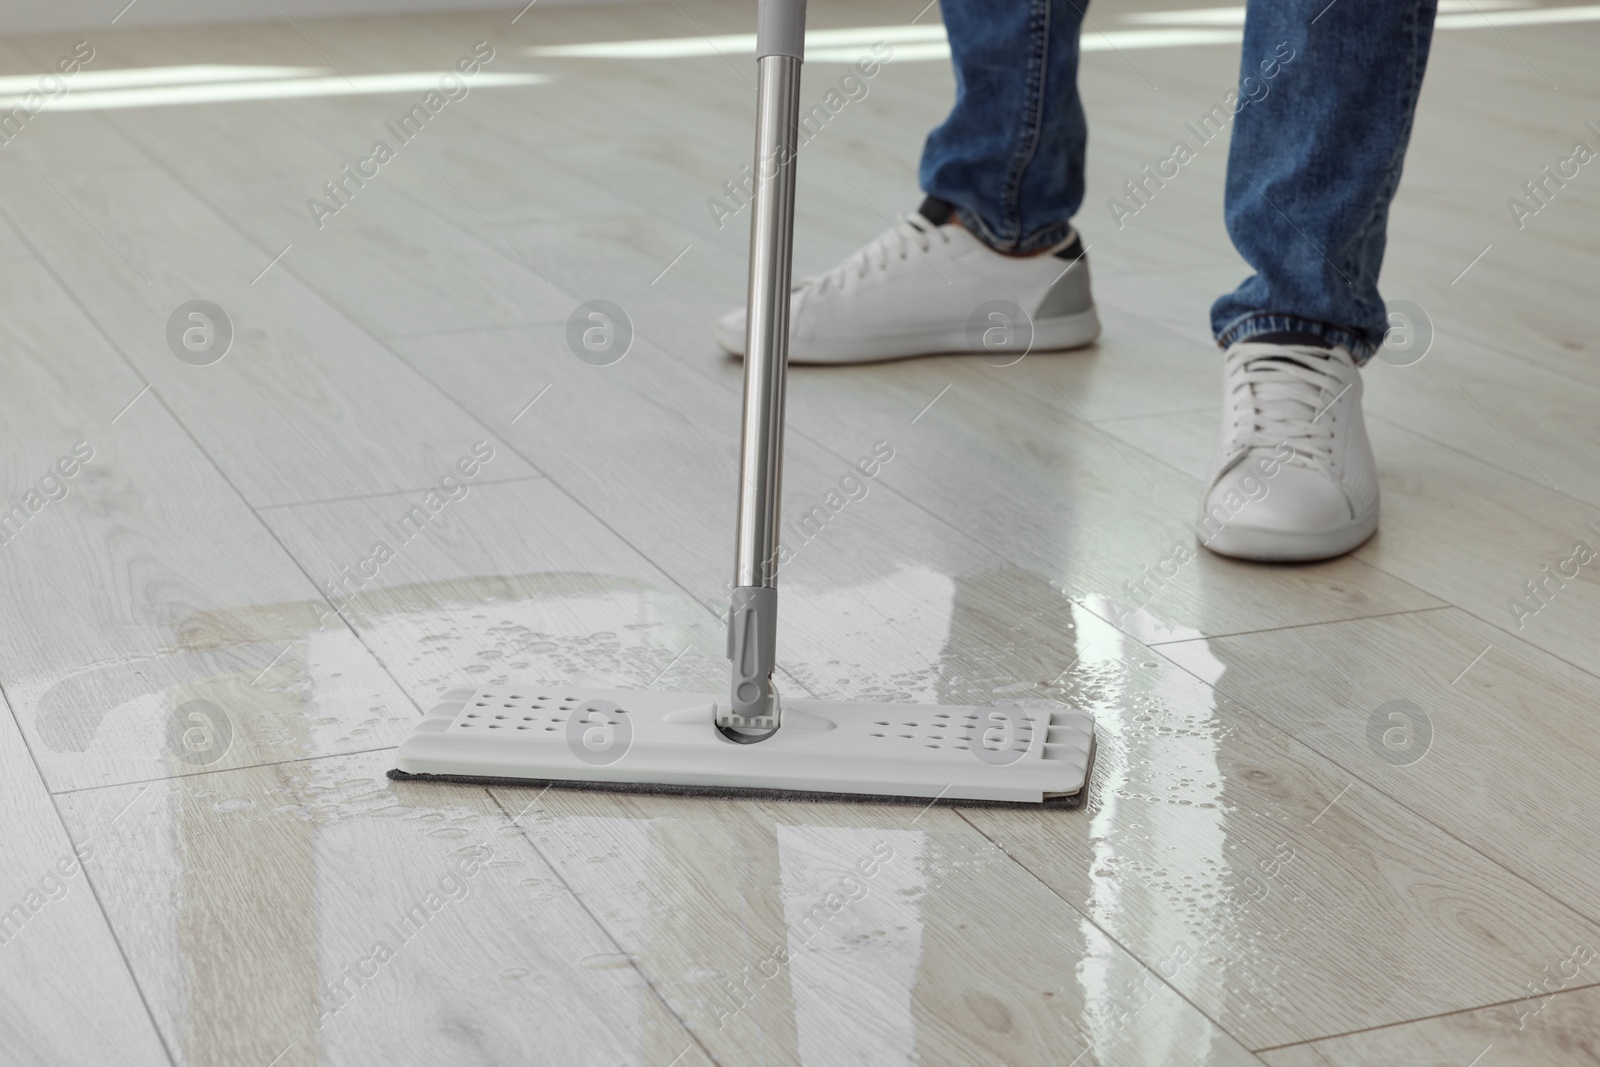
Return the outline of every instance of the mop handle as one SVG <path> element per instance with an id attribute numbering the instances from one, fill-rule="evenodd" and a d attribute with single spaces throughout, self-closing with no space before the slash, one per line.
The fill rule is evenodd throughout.
<path id="1" fill-rule="evenodd" d="M 731 708 L 719 714 L 719 725 L 745 731 L 777 730 L 780 714 L 771 678 L 775 657 L 776 597 L 786 365 L 788 343 L 799 94 L 804 45 L 805 0 L 759 0 L 757 20 L 757 119 L 748 288 L 735 579 L 728 628 L 728 654 L 732 663 Z"/>

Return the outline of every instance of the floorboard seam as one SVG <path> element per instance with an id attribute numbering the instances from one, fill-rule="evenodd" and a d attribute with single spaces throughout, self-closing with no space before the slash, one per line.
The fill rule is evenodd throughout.
<path id="1" fill-rule="evenodd" d="M 960 809 L 952 809 L 959 818 L 1053 896 L 1097 930 L 1108 940 L 1193 1010 L 1198 1015 L 1208 1021 L 1242 1048 L 1249 1049 L 1244 1041 L 1196 1003 L 1148 964 L 1129 946 L 1053 887 L 1024 861 L 974 823 Z M 1089 817 L 1086 808 L 1073 813 L 1073 817 Z"/>
<path id="2" fill-rule="evenodd" d="M 1359 548 L 1349 558 L 1391 579 L 1426 595 L 1445 602 L 1446 605 L 1462 612 L 1509 638 L 1513 638 L 1539 653 L 1553 658 L 1585 674 L 1600 678 L 1600 671 L 1592 670 L 1572 661 L 1562 654 L 1525 640 L 1512 631 L 1507 630 L 1473 610 L 1450 600 L 1445 596 L 1415 581 L 1396 574 L 1379 564 L 1362 557 Z M 1137 445 L 1119 438 L 1124 444 L 1170 470 L 1178 471 L 1175 467 Z M 1473 462 L 1483 463 L 1483 461 L 1464 453 L 1459 453 L 1465 458 Z M 1345 620 L 1327 620 L 1321 623 L 1311 623 L 1302 625 L 1321 625 Z M 1404 432 L 1423 436 L 1403 427 L 1396 427 Z M 1580 504 L 1584 502 L 1568 497 Z"/>
<path id="3" fill-rule="evenodd" d="M 391 490 L 364 494 L 356 494 L 303 501 L 295 501 L 275 504 L 251 505 L 252 509 L 258 513 L 273 510 L 306 507 L 399 496 L 411 496 L 437 490 L 437 484 L 421 487 Z M 547 480 L 543 474 L 535 473 L 491 480 L 473 480 L 472 487 L 512 484 L 522 482 Z"/>
<path id="4" fill-rule="evenodd" d="M 1446 610 L 1461 610 L 1456 605 L 1445 603 L 1432 606 L 1323 620 L 1315 620 L 1259 629 L 1212 633 L 1189 638 L 1179 638 L 1163 641 L 1141 641 L 1145 646 L 1153 649 L 1167 646 L 1300 629 L 1310 627 L 1371 620 Z M 1101 618 L 1109 624 L 1115 626 L 1113 620 L 1105 619 L 1088 604 L 1080 602 L 1084 609 Z M 1140 641 L 1137 635 L 1129 633 L 1130 637 Z"/>
<path id="5" fill-rule="evenodd" d="M 1251 1050 L 1259 1054 L 1279 1050 L 1315 1045 L 1333 1040 L 1442 1019 L 1513 1005 L 1537 998 L 1524 997 L 1477 1005 L 1339 1033 L 1327 1035 L 1302 1042 L 1295 1042 Z M 1569 986 L 1549 995 L 1560 996 L 1576 992 L 1600 988 L 1600 981 L 1579 986 Z"/>
<path id="6" fill-rule="evenodd" d="M 129 980 L 138 996 L 151 1026 L 170 1067 L 178 1067 L 167 1038 L 154 1014 L 152 1007 L 114 924 L 89 867 L 80 863 L 81 870 L 106 930 L 122 961 Z M 0 682 L 0 700 L 4 703 L 41 786 L 49 800 L 62 834 L 71 845 L 77 843 L 61 811 L 56 795 L 50 792 L 29 741 L 3 682 Z M 112 1048 L 121 1055 L 120 1049 Z"/>
<path id="7" fill-rule="evenodd" d="M 1226 696 L 1216 691 L 1214 686 L 1180 662 L 1162 654 L 1159 649 L 1150 648 L 1165 661 L 1178 667 L 1212 691 L 1218 702 L 1234 705 L 1274 730 L 1279 731 L 1324 761 L 1331 768 L 1336 768 L 1385 799 L 1399 809 L 1430 826 L 1543 897 L 1592 926 L 1600 927 L 1600 921 L 1583 908 L 1568 901 L 1556 892 L 1532 881 L 1530 876 L 1521 873 L 1461 837 L 1454 831 L 1394 796 L 1380 785 L 1354 771 L 1320 748 L 1299 732 L 1279 724 L 1237 696 Z"/>
<path id="8" fill-rule="evenodd" d="M 1441 440 L 1415 428 L 1381 414 L 1369 414 L 1368 418 L 1387 424 L 1392 428 L 1422 439 L 1471 461 L 1498 471 L 1541 490 L 1554 493 L 1586 508 L 1600 508 L 1600 503 L 1575 495 L 1554 485 L 1475 454 L 1447 441 Z"/>
<path id="9" fill-rule="evenodd" d="M 52 796 L 63 797 L 109 789 L 140 785 L 180 782 L 191 780 L 213 774 L 227 774 L 240 771 L 286 766 L 323 760 L 338 759 L 396 750 L 399 745 L 387 745 L 366 749 L 321 753 L 282 760 L 277 760 L 223 767 L 213 767 L 187 773 L 99 784 L 51 791 Z"/>
<path id="10" fill-rule="evenodd" d="M 588 899 L 569 882 L 563 869 L 550 858 L 529 835 L 528 830 L 517 821 L 522 815 L 512 816 L 493 789 L 485 787 L 485 793 L 511 826 L 516 827 L 522 840 L 556 877 L 569 895 L 586 913 L 595 927 L 617 951 L 628 959 L 630 967 L 650 991 L 656 1000 L 679 1024 L 687 1036 L 714 1065 L 719 1062 L 701 1040 L 699 1035 L 686 1019 L 678 1013 L 666 999 L 649 975 L 640 966 L 637 957 L 622 944 L 590 906 Z M 549 788 L 548 785 L 530 804 L 537 802 Z"/>

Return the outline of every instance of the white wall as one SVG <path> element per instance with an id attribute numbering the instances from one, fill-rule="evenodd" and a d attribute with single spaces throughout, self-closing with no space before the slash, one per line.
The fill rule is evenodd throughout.
<path id="1" fill-rule="evenodd" d="M 474 9 L 519 9 L 527 0 L 517 3 L 512 0 L 274 0 L 277 9 L 267 0 L 135 0 L 130 8 L 127 0 L 0 0 L 0 34 L 53 30 L 90 30 L 115 26 L 144 26 L 204 22 L 262 21 L 280 19 L 279 11 L 295 20 L 329 16 Z M 540 6 L 598 0 L 538 0 Z"/>

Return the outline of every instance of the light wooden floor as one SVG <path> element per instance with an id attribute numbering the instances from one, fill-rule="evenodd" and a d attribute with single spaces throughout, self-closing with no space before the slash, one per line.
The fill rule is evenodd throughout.
<path id="1" fill-rule="evenodd" d="M 1425 308 L 1435 336 L 1424 360 L 1368 370 L 1368 414 L 1383 477 L 1383 530 L 1350 558 L 1305 568 L 1249 566 L 1201 554 L 1145 604 L 1125 589 L 1187 532 L 1214 425 L 1220 362 L 1205 333 L 1205 306 L 1242 274 L 1220 222 L 1224 148 L 1208 149 L 1121 231 L 1103 202 L 1233 83 L 1238 48 L 1228 43 L 1086 51 L 1082 84 L 1093 127 L 1085 232 L 1106 330 L 1098 348 L 997 368 L 964 357 L 792 374 L 786 510 L 806 511 L 880 441 L 894 458 L 785 568 L 781 656 L 790 692 L 909 701 L 1057 700 L 1097 710 L 1101 757 L 1086 810 L 1071 814 L 674 800 L 389 783 L 393 748 L 440 689 L 508 677 L 714 690 L 726 684 L 718 618 L 729 579 L 740 371 L 711 345 L 709 320 L 742 298 L 746 215 L 717 230 L 705 202 L 748 161 L 753 92 L 744 55 L 608 60 L 530 55 L 555 45 L 749 32 L 748 4 L 676 2 L 42 35 L 0 42 L 0 74 L 22 86 L 88 39 L 94 72 L 195 65 L 305 66 L 351 90 L 324 96 L 75 110 L 48 105 L 0 150 L 1 498 L 29 516 L 0 549 L 0 909 L 0 1063 L 13 1064 L 1053 1065 L 1556 1065 L 1600 1063 L 1599 564 L 1586 566 L 1520 620 L 1509 604 L 1583 543 L 1600 546 L 1599 172 L 1585 169 L 1519 232 L 1504 202 L 1595 131 L 1600 22 L 1441 27 L 1391 232 L 1385 294 Z M 953 93 L 947 62 L 905 45 L 802 153 L 798 269 L 826 268 L 916 201 L 916 153 Z M 482 39 L 493 43 L 492 74 L 543 74 L 538 84 L 471 87 L 318 230 L 306 205 L 423 93 L 356 91 L 371 74 L 443 71 Z M 356 596 L 323 594 L 476 446 L 493 458 Z M 638 333 L 625 360 L 600 369 L 568 352 L 567 315 L 595 297 L 622 305 Z M 220 363 L 180 362 L 165 339 L 172 310 L 197 298 L 225 308 L 236 336 Z M 813 28 L 910 25 L 922 2 L 813 0 Z M 819 929 L 808 917 L 858 858 L 887 855 L 865 892 Z M 810 62 L 803 99 L 818 102 L 846 66 Z M 1096 3 L 1096 30 L 1139 30 L 1130 6 Z M 1400 757 L 1381 743 L 1392 714 L 1416 727 Z"/>

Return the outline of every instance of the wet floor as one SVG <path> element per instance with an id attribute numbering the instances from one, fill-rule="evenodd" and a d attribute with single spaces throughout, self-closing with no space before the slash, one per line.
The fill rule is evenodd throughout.
<path id="1" fill-rule="evenodd" d="M 1437 327 L 1428 359 L 1372 370 L 1367 407 L 1383 480 L 1383 530 L 1351 557 L 1300 568 L 1244 565 L 1195 548 L 1191 520 L 1217 413 L 1204 306 L 1240 270 L 1217 214 L 1223 159 L 1201 159 L 1127 230 L 1089 223 L 1105 336 L 1095 348 L 1000 365 L 954 357 L 790 375 L 777 682 L 792 698 L 1092 710 L 1099 752 L 1082 807 L 1073 811 L 656 796 L 390 781 L 396 747 L 445 690 L 511 685 L 723 692 L 741 368 L 711 347 L 705 324 L 744 293 L 744 229 L 706 215 L 706 200 L 747 160 L 748 86 L 702 43 L 746 31 L 747 11 L 702 3 L 342 19 L 100 31 L 92 40 L 99 80 L 189 78 L 207 97 L 179 104 L 75 95 L 36 116 L 0 150 L 0 357 L 7 379 L 0 589 L 0 849 L 0 1062 L 173 1064 L 934 1065 L 1561 1065 L 1597 1062 L 1593 734 L 1600 607 L 1584 551 L 1594 532 L 1592 315 L 1578 290 L 1587 186 L 1562 190 L 1565 228 L 1491 233 L 1506 194 L 1576 130 L 1594 77 L 1589 23 L 1555 8 L 1508 9 L 1500 36 L 1446 15 L 1393 228 L 1391 272 Z M 796 257 L 805 273 L 855 249 L 916 186 L 906 166 L 953 90 L 937 32 L 877 0 L 867 7 L 812 3 L 814 23 L 853 41 L 856 26 L 896 28 L 896 57 L 805 152 Z M 1086 95 L 1100 124 L 1090 186 L 1114 188 L 1149 155 L 1150 137 L 1237 77 L 1235 46 L 1144 23 L 1115 6 L 1101 15 L 1127 51 L 1085 48 Z M 411 99 L 404 77 L 446 65 L 483 38 L 502 83 L 481 82 L 318 228 L 305 201 Z M 568 345 L 567 317 L 595 298 L 622 306 L 632 332 L 624 359 L 587 360 Z M 169 322 L 199 298 L 228 318 L 230 344 L 215 360 L 167 343 Z M 0 41 L 4 78 L 34 79 L 82 36 L 47 32 Z M 626 64 L 558 51 L 630 35 L 649 46 Z"/>

